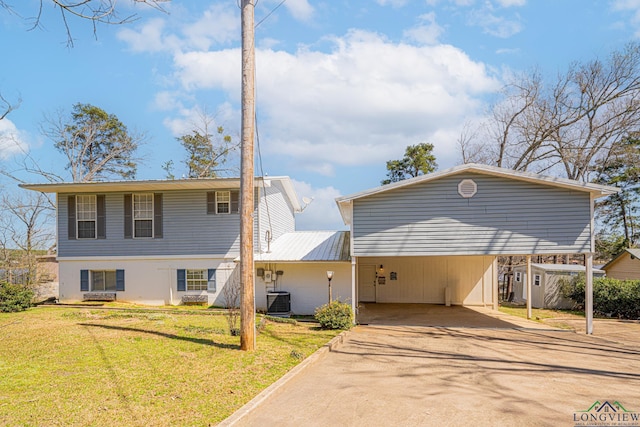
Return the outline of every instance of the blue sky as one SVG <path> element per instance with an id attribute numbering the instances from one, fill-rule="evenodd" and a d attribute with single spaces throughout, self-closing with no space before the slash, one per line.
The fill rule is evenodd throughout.
<path id="1" fill-rule="evenodd" d="M 508 74 L 538 67 L 548 76 L 564 71 L 571 61 L 585 61 L 606 55 L 640 36 L 640 0 L 372 0 L 344 1 L 286 0 L 259 0 L 255 14 L 257 23 L 278 8 L 257 27 L 257 109 L 260 146 L 265 174 L 292 176 L 300 197 L 314 197 L 313 203 L 298 218 L 298 229 L 343 229 L 334 198 L 377 186 L 386 175 L 385 160 L 401 158 L 407 144 L 433 142 L 440 170 L 461 163 L 456 141 L 466 123 L 483 117 Z M 184 152 L 175 138 L 190 130 L 199 110 L 206 109 L 231 135 L 239 137 L 240 103 L 240 11 L 236 1 L 173 1 L 164 4 L 167 14 L 127 0 L 117 2 L 122 16 L 137 12 L 140 20 L 123 26 L 98 26 L 96 39 L 90 23 L 69 19 L 75 47 L 67 48 L 65 31 L 58 12 L 46 3 L 40 27 L 29 31 L 29 19 L 36 13 L 38 0 L 14 0 L 14 14 L 0 9 L 0 93 L 9 100 L 22 99 L 21 106 L 0 123 L 0 161 L 4 167 L 14 168 L 18 146 L 27 151 L 45 167 L 64 175 L 64 161 L 39 131 L 44 115 L 67 111 L 77 102 L 94 104 L 115 115 L 131 129 L 148 135 L 138 173 L 140 179 L 164 179 L 163 163 L 173 159 L 177 177 L 183 173 Z M 6 183 L 3 191 L 12 191 L 16 184 Z"/>

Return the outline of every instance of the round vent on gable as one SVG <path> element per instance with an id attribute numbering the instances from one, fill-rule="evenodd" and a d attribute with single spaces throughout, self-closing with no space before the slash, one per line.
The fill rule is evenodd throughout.
<path id="1" fill-rule="evenodd" d="M 464 198 L 471 198 L 476 194 L 477 190 L 477 184 L 473 180 L 469 179 L 463 179 L 458 185 L 458 193 Z"/>

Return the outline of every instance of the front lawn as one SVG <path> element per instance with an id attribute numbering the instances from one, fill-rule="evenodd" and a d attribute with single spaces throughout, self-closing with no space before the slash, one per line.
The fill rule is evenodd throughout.
<path id="1" fill-rule="evenodd" d="M 547 324 L 564 329 L 573 329 L 573 326 L 562 320 L 571 320 L 584 319 L 584 312 L 572 310 L 564 310 L 542 309 L 532 308 L 532 320 Z M 507 314 L 527 319 L 527 311 L 526 307 L 508 305 L 504 304 L 499 307 L 499 311 L 503 312 Z"/>
<path id="2" fill-rule="evenodd" d="M 328 341 L 340 331 L 319 331 L 314 324 L 291 324 L 263 321 L 257 336 L 257 350 L 251 353 L 239 351 L 239 337 L 230 337 L 225 316 L 204 310 L 109 310 L 93 308 L 39 307 L 20 313 L 0 313 L 0 425 L 53 426 L 111 426 L 210 425 L 221 421 Z"/>

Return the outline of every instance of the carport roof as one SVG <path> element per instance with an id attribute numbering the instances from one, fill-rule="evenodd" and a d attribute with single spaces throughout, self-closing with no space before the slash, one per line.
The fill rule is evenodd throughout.
<path id="1" fill-rule="evenodd" d="M 373 188 L 349 195 L 336 198 L 336 202 L 339 208 L 345 224 L 350 224 L 350 212 L 349 207 L 352 201 L 364 197 L 416 184 L 437 180 L 445 177 L 467 172 L 507 178 L 552 186 L 591 193 L 594 198 L 602 197 L 617 193 L 619 190 L 617 187 L 607 186 L 561 178 L 547 176 L 529 172 L 517 171 L 493 166 L 470 163 L 453 167 L 445 170 L 427 174 L 393 183 Z"/>
<path id="2" fill-rule="evenodd" d="M 349 242 L 349 231 L 300 231 L 287 233 L 276 239 L 272 244 L 269 252 L 255 255 L 254 262 L 260 262 L 346 262 L 350 261 L 349 251 L 350 247 Z"/>

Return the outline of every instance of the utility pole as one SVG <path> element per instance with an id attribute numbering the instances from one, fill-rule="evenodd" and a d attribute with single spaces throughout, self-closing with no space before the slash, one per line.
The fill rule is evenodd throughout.
<path id="1" fill-rule="evenodd" d="M 254 232 L 253 222 L 254 200 L 254 159 L 255 81 L 254 9 L 254 0 L 242 0 L 241 7 L 242 33 L 242 78 L 241 101 L 242 105 L 241 132 L 241 212 L 240 245 L 241 313 L 240 347 L 242 351 L 255 351 L 255 305 L 253 236 Z"/>

